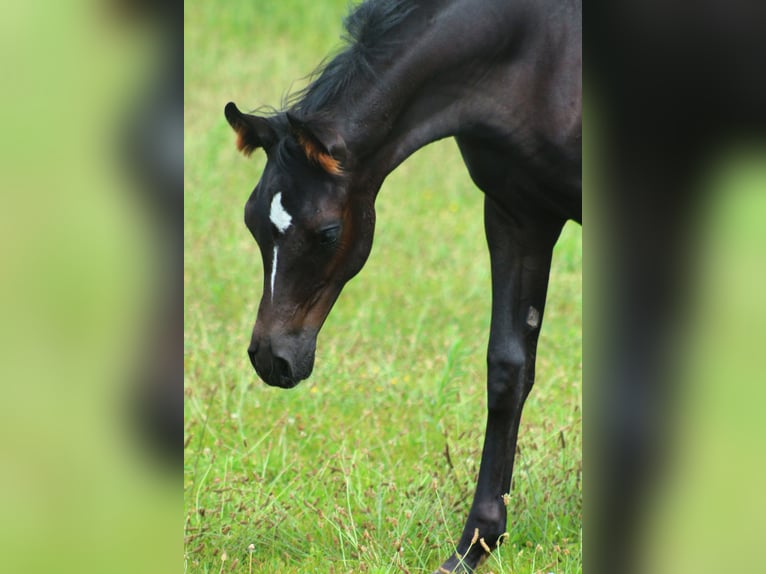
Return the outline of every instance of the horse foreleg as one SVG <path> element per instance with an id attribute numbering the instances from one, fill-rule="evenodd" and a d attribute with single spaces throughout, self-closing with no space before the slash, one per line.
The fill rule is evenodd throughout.
<path id="1" fill-rule="evenodd" d="M 492 277 L 492 314 L 488 356 L 487 406 L 488 412 L 485 437 L 476 492 L 456 553 L 443 563 L 437 572 L 470 572 L 499 544 L 506 529 L 506 515 L 505 495 L 509 493 L 520 419 L 524 403 L 533 385 L 536 347 L 543 316 L 552 250 L 564 222 L 544 217 L 509 217 L 488 197 L 485 201 L 485 226 L 490 253 Z"/>

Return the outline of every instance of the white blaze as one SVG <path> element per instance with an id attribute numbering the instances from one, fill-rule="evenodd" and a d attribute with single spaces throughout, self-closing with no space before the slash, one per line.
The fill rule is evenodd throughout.
<path id="1" fill-rule="evenodd" d="M 273 251 L 273 255 L 271 275 L 271 281 L 270 283 L 271 287 L 270 292 L 271 296 L 271 300 L 273 301 L 274 295 L 274 290 L 276 274 L 278 253 L 278 248 L 275 244 Z"/>
<path id="2" fill-rule="evenodd" d="M 292 219 L 289 213 L 287 213 L 282 204 L 281 199 L 281 192 L 277 192 L 272 199 L 270 210 L 270 220 L 281 233 L 284 233 L 291 224 Z"/>
<path id="3" fill-rule="evenodd" d="M 285 209 L 281 201 L 281 192 L 277 192 L 273 197 L 270 209 L 270 220 L 280 233 L 284 233 L 291 225 L 292 219 L 290 215 Z M 270 286 L 271 284 L 271 299 L 273 302 L 276 275 L 278 258 L 278 248 L 275 243 L 273 251 L 273 255 Z"/>

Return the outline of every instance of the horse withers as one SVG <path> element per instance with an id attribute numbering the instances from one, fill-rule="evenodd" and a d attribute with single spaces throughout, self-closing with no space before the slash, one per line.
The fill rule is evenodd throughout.
<path id="1" fill-rule="evenodd" d="M 247 156 L 260 147 L 268 154 L 265 170 L 245 206 L 245 222 L 260 247 L 264 270 L 263 292 L 248 353 L 257 374 L 269 385 L 290 388 L 309 376 L 313 367 L 317 334 L 345 284 L 363 267 L 372 246 L 375 223 L 375 198 L 386 176 L 416 150 L 438 139 L 454 136 L 473 181 L 485 195 L 484 217 L 492 271 L 492 314 L 488 354 L 488 419 L 476 493 L 457 549 L 439 568 L 439 572 L 472 571 L 499 541 L 506 528 L 505 496 L 509 491 L 522 406 L 533 384 L 536 347 L 543 318 L 552 250 L 566 220 L 581 222 L 581 7 L 580 1 L 369 0 L 356 7 L 345 20 L 348 46 L 319 69 L 308 86 L 290 98 L 284 110 L 263 116 L 242 113 L 233 102 L 225 106 L 225 117 L 236 133 L 236 146 Z"/>

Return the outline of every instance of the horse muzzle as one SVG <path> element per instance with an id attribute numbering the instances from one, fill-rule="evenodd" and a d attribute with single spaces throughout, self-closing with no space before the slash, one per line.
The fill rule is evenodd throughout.
<path id="1" fill-rule="evenodd" d="M 268 385 L 288 389 L 294 387 L 301 381 L 309 377 L 313 369 L 316 339 L 316 334 L 303 334 L 299 335 L 285 335 L 277 337 L 253 337 L 247 353 L 258 376 Z"/>

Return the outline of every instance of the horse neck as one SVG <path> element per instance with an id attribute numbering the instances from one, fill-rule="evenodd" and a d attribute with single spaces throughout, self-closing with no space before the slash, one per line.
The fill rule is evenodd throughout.
<path id="1" fill-rule="evenodd" d="M 466 104 L 471 87 L 482 72 L 475 64 L 487 53 L 497 50 L 498 42 L 507 41 L 509 25 L 490 15 L 483 20 L 474 14 L 467 18 L 466 9 L 471 9 L 469 2 L 456 7 L 442 2 L 438 7 L 423 5 L 413 12 L 401 26 L 390 54 L 371 63 L 371 72 L 342 93 L 321 112 L 323 118 L 331 118 L 332 127 L 345 139 L 349 155 L 351 172 L 366 186 L 380 184 L 387 175 L 416 150 L 433 141 L 456 134 L 462 123 L 466 123 L 468 111 Z"/>

